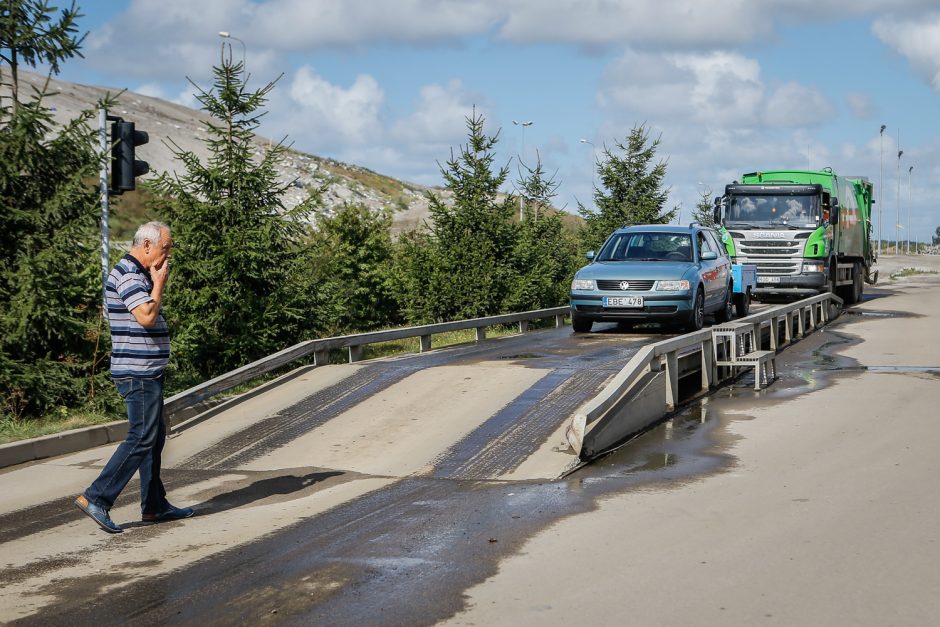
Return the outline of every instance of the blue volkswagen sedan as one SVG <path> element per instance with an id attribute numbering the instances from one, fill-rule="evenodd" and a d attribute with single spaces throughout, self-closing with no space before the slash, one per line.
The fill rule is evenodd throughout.
<path id="1" fill-rule="evenodd" d="M 617 322 L 625 324 L 645 322 L 661 322 L 678 324 L 691 331 L 701 329 L 706 315 L 713 314 L 719 322 L 727 321 L 733 314 L 731 261 L 713 229 L 694 223 L 686 227 L 671 225 L 637 225 L 619 229 L 610 236 L 596 255 L 591 251 L 586 255 L 591 262 L 576 273 L 571 285 L 570 304 L 573 329 L 577 332 L 589 332 L 594 322 Z"/>

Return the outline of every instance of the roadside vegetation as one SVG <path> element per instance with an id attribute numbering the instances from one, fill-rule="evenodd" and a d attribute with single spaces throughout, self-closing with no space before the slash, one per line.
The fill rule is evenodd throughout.
<path id="1" fill-rule="evenodd" d="M 390 214 L 351 203 L 310 225 L 323 188 L 309 189 L 306 201 L 289 210 L 281 200 L 291 183 L 279 182 L 274 165 L 289 145 L 273 144 L 259 158 L 250 143 L 277 79 L 254 91 L 246 88 L 243 66 L 223 53 L 210 86 L 199 88 L 198 99 L 213 120 L 206 125 L 208 160 L 178 149 L 176 174 L 166 174 L 113 202 L 112 221 L 120 245 L 144 220 L 161 219 L 172 226 L 176 246 L 164 307 L 173 334 L 167 396 L 306 339 L 565 305 L 571 277 L 588 249 L 597 247 L 612 229 L 627 224 L 670 221 L 677 209 L 666 209 L 665 162 L 655 158 L 658 144 L 643 125 L 632 128 L 600 156 L 592 205 L 578 208 L 585 222 L 552 207 L 559 181 L 546 172 L 538 156 L 534 164 L 513 163 L 495 163 L 499 136 L 475 110 L 467 117 L 467 141 L 440 162 L 444 193 L 427 192 L 431 220 L 392 238 Z M 97 114 L 91 109 L 64 126 L 55 124 L 42 93 L 20 93 L 17 81 L 18 68 L 44 66 L 52 73 L 81 50 L 80 13 L 75 4 L 61 11 L 39 0 L 10 0 L 0 15 L 0 217 L 5 228 L 0 233 L 0 443 L 124 417 L 123 406 L 108 377 L 110 338 L 102 307 L 97 139 L 87 123 Z M 417 339 L 366 347 L 366 358 L 416 351 Z M 433 336 L 434 348 L 473 341 L 473 330 Z M 512 326 L 487 330 L 491 337 L 517 332 Z M 355 169 L 356 177 L 373 184 L 377 174 Z M 116 247 L 111 252 L 111 264 L 124 252 Z"/>

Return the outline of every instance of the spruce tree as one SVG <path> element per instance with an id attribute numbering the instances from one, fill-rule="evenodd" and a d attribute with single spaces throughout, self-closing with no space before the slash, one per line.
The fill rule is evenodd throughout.
<path id="1" fill-rule="evenodd" d="M 498 314 L 511 286 L 513 275 L 512 255 L 516 239 L 516 225 L 512 222 L 515 200 L 513 194 L 500 198 L 500 188 L 509 176 L 507 165 L 493 172 L 498 134 L 489 137 L 484 131 L 484 118 L 474 110 L 467 120 L 468 142 L 440 168 L 446 187 L 452 194 L 452 203 L 445 202 L 438 194 L 428 193 L 430 221 L 427 252 L 413 247 L 421 238 L 411 238 L 404 250 L 415 256 L 400 258 L 400 262 L 423 275 L 398 278 L 397 285 L 401 300 L 411 308 L 413 322 L 432 322 Z"/>
<path id="2" fill-rule="evenodd" d="M 594 188 L 594 201 L 596 210 L 579 203 L 578 209 L 586 223 L 582 233 L 582 245 L 585 250 L 598 248 L 613 231 L 624 226 L 639 224 L 666 224 L 674 218 L 678 208 L 665 210 L 668 192 L 662 185 L 666 170 L 666 161 L 653 162 L 660 139 L 651 140 L 644 124 L 633 128 L 624 142 L 616 141 L 612 150 L 605 145 L 601 162 L 596 165 L 601 187 Z"/>
<path id="3" fill-rule="evenodd" d="M 536 152 L 536 164 L 531 168 L 520 162 L 516 189 L 524 203 L 524 218 L 520 226 L 512 257 L 515 270 L 513 282 L 503 308 L 508 311 L 522 311 L 557 306 L 567 302 L 571 278 L 578 262 L 576 255 L 577 242 L 564 228 L 560 212 L 552 207 L 552 201 L 556 196 L 560 183 L 546 173 L 540 158 Z"/>
<path id="4" fill-rule="evenodd" d="M 715 226 L 714 213 L 714 206 L 712 198 L 712 194 L 710 190 L 700 191 L 700 198 L 693 212 L 692 220 L 703 225 L 710 226 Z"/>
<path id="5" fill-rule="evenodd" d="M 388 286 L 393 247 L 390 232 L 392 217 L 389 211 L 374 211 L 362 205 L 344 203 L 333 215 L 318 217 L 316 230 L 305 246 L 308 285 L 303 292 L 314 297 L 318 310 L 318 315 L 307 317 L 311 324 L 309 331 L 317 335 L 337 335 L 367 331 L 400 322 L 397 303 Z"/>
<path id="6" fill-rule="evenodd" d="M 80 16 L 74 6 L 62 12 L 44 2 L 8 0 L 0 8 L 0 169 L 0 341 L 0 414 L 22 417 L 40 416 L 56 408 L 74 407 L 86 401 L 93 387 L 94 359 L 104 356 L 107 347 L 97 341 L 108 335 L 101 318 L 102 276 L 99 258 L 97 177 L 99 159 L 94 149 L 95 135 L 88 124 L 95 112 L 89 111 L 60 127 L 43 101 L 48 90 L 44 87 L 25 95 L 19 87 L 20 64 L 32 67 L 44 62 L 54 74 L 61 63 L 79 53 L 81 40 L 74 22 Z M 97 372 L 100 381 L 107 369 L 106 359 Z"/>
<path id="7" fill-rule="evenodd" d="M 306 217 L 318 198 L 316 193 L 291 210 L 282 205 L 282 194 L 292 182 L 280 182 L 276 165 L 288 148 L 282 141 L 268 148 L 257 161 L 254 156 L 258 146 L 253 139 L 267 97 L 277 80 L 253 91 L 247 88 L 243 65 L 223 55 L 220 65 L 213 67 L 214 83 L 208 91 L 197 87 L 197 99 L 213 119 L 205 123 L 210 156 L 206 162 L 174 145 L 174 153 L 182 166 L 182 172 L 161 174 L 155 188 L 166 200 L 159 209 L 172 228 L 175 244 L 165 305 L 173 339 L 178 386 L 209 378 L 281 349 L 296 341 L 306 315 L 304 295 L 296 293 L 295 278 L 305 270 L 297 266 L 298 252 L 306 226 Z"/>

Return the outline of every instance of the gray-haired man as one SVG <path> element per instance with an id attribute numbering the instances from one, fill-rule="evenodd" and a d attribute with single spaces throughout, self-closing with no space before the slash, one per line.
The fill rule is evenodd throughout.
<path id="1" fill-rule="evenodd" d="M 94 483 L 75 499 L 75 505 L 109 533 L 120 533 L 124 530 L 110 519 L 109 512 L 119 494 L 136 472 L 140 472 L 142 521 L 155 522 L 191 517 L 194 513 L 191 508 L 177 508 L 169 503 L 160 477 L 161 455 L 166 435 L 163 417 L 163 395 L 164 371 L 171 351 L 168 328 L 162 314 L 161 304 L 169 265 L 169 256 L 173 243 L 169 228 L 161 222 L 150 222 L 137 229 L 130 252 L 121 259 L 110 274 L 106 285 L 107 311 L 112 340 L 111 375 L 126 405 L 129 423 L 127 438 L 118 447 Z"/>

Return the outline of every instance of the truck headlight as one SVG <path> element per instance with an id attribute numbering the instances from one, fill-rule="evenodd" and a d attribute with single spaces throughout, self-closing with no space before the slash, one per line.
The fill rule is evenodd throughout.
<path id="1" fill-rule="evenodd" d="M 824 272 L 824 264 L 821 262 L 803 262 L 802 268 L 802 272 L 817 272 L 819 273 Z"/>
<path id="2" fill-rule="evenodd" d="M 586 291 L 595 290 L 595 281 L 590 279 L 579 279 L 575 278 L 572 282 L 571 287 L 572 290 Z"/>
<path id="3" fill-rule="evenodd" d="M 676 281 L 657 281 L 656 286 L 656 291 L 688 291 L 690 287 L 690 284 L 688 280 L 680 280 Z"/>

